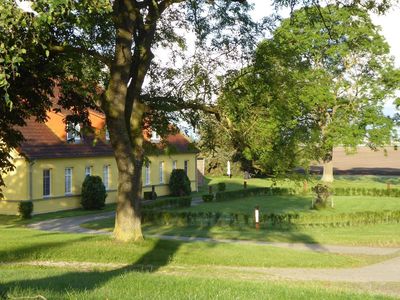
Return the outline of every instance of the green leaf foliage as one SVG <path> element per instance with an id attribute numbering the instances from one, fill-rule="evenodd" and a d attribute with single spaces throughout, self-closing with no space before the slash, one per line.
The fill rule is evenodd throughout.
<path id="1" fill-rule="evenodd" d="M 172 171 L 169 182 L 169 186 L 170 192 L 172 196 L 185 196 L 190 195 L 191 191 L 191 184 L 189 179 L 186 173 L 183 169 L 176 169 Z"/>
<path id="2" fill-rule="evenodd" d="M 86 176 L 86 177 L 82 185 L 81 200 L 81 204 L 84 209 L 89 210 L 98 209 L 102 209 L 105 205 L 105 201 L 107 196 L 105 187 L 100 176 Z"/>
<path id="3" fill-rule="evenodd" d="M 373 149 L 390 143 L 393 135 L 393 120 L 383 114 L 383 105 L 399 90 L 400 72 L 394 66 L 393 61 L 389 54 L 389 47 L 380 33 L 379 28 L 372 23 L 366 9 L 329 5 L 325 7 L 313 7 L 295 11 L 290 19 L 284 19 L 274 31 L 272 37 L 261 42 L 255 51 L 253 63 L 248 67 L 226 79 L 224 92 L 218 100 L 218 104 L 224 118 L 220 123 L 229 133 L 232 145 L 242 156 L 267 173 L 285 175 L 298 167 L 308 168 L 311 161 L 331 159 L 332 148 L 340 145 L 351 151 L 358 145 L 365 143 Z"/>

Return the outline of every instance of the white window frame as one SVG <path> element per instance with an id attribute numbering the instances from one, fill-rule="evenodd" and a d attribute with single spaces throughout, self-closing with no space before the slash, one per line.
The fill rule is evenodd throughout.
<path id="1" fill-rule="evenodd" d="M 159 164 L 159 178 L 160 184 L 163 184 L 164 182 L 164 161 L 161 161 Z"/>
<path id="2" fill-rule="evenodd" d="M 151 131 L 151 136 L 150 141 L 154 143 L 156 143 L 160 142 L 161 138 L 159 134 L 154 130 Z"/>
<path id="3" fill-rule="evenodd" d="M 150 165 L 148 162 L 145 166 L 145 186 L 149 186 L 151 183 L 151 176 Z"/>
<path id="4" fill-rule="evenodd" d="M 106 190 L 110 189 L 109 188 L 110 172 L 110 165 L 104 165 L 103 168 L 103 183 L 105 187 Z"/>
<path id="5" fill-rule="evenodd" d="M 177 160 L 173 160 L 172 166 L 173 170 L 177 169 Z"/>
<path id="6" fill-rule="evenodd" d="M 43 169 L 42 175 L 43 177 L 43 187 L 42 194 L 43 192 L 43 197 L 50 197 L 51 195 L 51 169 Z M 48 193 L 46 193 L 46 187 L 48 187 Z M 48 172 L 47 176 L 46 174 L 45 176 L 45 172 Z M 46 183 L 46 180 L 48 180 L 48 183 Z"/>
<path id="7" fill-rule="evenodd" d="M 188 174 L 189 164 L 189 160 L 185 160 L 184 163 L 184 170 L 186 174 L 187 176 Z"/>
<path id="8" fill-rule="evenodd" d="M 64 171 L 65 179 L 65 195 L 69 195 L 72 194 L 72 185 L 73 169 L 71 167 L 67 167 L 66 169 L 65 167 L 65 173 Z"/>
<path id="9" fill-rule="evenodd" d="M 109 132 L 106 126 L 105 131 L 105 139 L 107 142 L 110 141 L 110 137 Z"/>
<path id="10" fill-rule="evenodd" d="M 80 133 L 81 128 L 79 123 L 74 126 L 72 122 L 67 122 L 66 127 L 66 138 L 67 142 L 73 140 L 73 143 L 79 143 L 81 142 L 81 138 Z M 73 129 L 70 129 L 71 128 Z"/>
<path id="11" fill-rule="evenodd" d="M 92 166 L 86 166 L 85 169 L 85 178 L 87 176 L 91 176 L 92 174 Z"/>

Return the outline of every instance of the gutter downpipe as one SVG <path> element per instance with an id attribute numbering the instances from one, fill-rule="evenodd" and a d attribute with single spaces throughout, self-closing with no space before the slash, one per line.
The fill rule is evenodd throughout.
<path id="1" fill-rule="evenodd" d="M 33 160 L 29 162 L 29 200 L 32 201 L 33 197 L 33 165 L 35 164 L 35 160 Z"/>

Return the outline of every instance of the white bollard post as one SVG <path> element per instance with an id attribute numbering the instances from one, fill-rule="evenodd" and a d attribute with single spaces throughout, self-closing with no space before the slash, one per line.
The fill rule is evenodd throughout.
<path id="1" fill-rule="evenodd" d="M 254 212 L 255 220 L 255 224 L 256 230 L 259 230 L 259 206 L 256 206 L 255 209 L 255 214 Z"/>

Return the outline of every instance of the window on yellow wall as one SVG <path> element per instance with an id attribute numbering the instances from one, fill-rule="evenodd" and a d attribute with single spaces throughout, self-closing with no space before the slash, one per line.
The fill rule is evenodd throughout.
<path id="1" fill-rule="evenodd" d="M 72 168 L 65 168 L 65 194 L 71 194 L 72 192 Z"/>
<path id="2" fill-rule="evenodd" d="M 173 166 L 172 164 L 173 170 L 177 169 L 177 160 L 173 160 Z"/>
<path id="3" fill-rule="evenodd" d="M 110 166 L 108 165 L 104 165 L 103 168 L 103 183 L 107 191 L 109 188 L 109 184 L 110 170 Z"/>
<path id="4" fill-rule="evenodd" d="M 186 174 L 187 176 L 188 174 L 188 165 L 189 161 L 187 160 L 185 160 L 184 163 L 184 170 Z"/>
<path id="5" fill-rule="evenodd" d="M 46 197 L 50 196 L 51 194 L 51 170 L 49 169 L 44 169 L 43 172 L 43 196 Z"/>
<path id="6" fill-rule="evenodd" d="M 146 163 L 145 168 L 145 185 L 150 185 L 150 164 L 148 163 Z"/>
<path id="7" fill-rule="evenodd" d="M 159 179 L 160 183 L 164 183 L 164 163 L 163 161 L 159 163 Z"/>
<path id="8" fill-rule="evenodd" d="M 85 178 L 87 176 L 91 176 L 92 174 L 92 167 L 90 166 L 86 166 L 85 169 Z"/>

